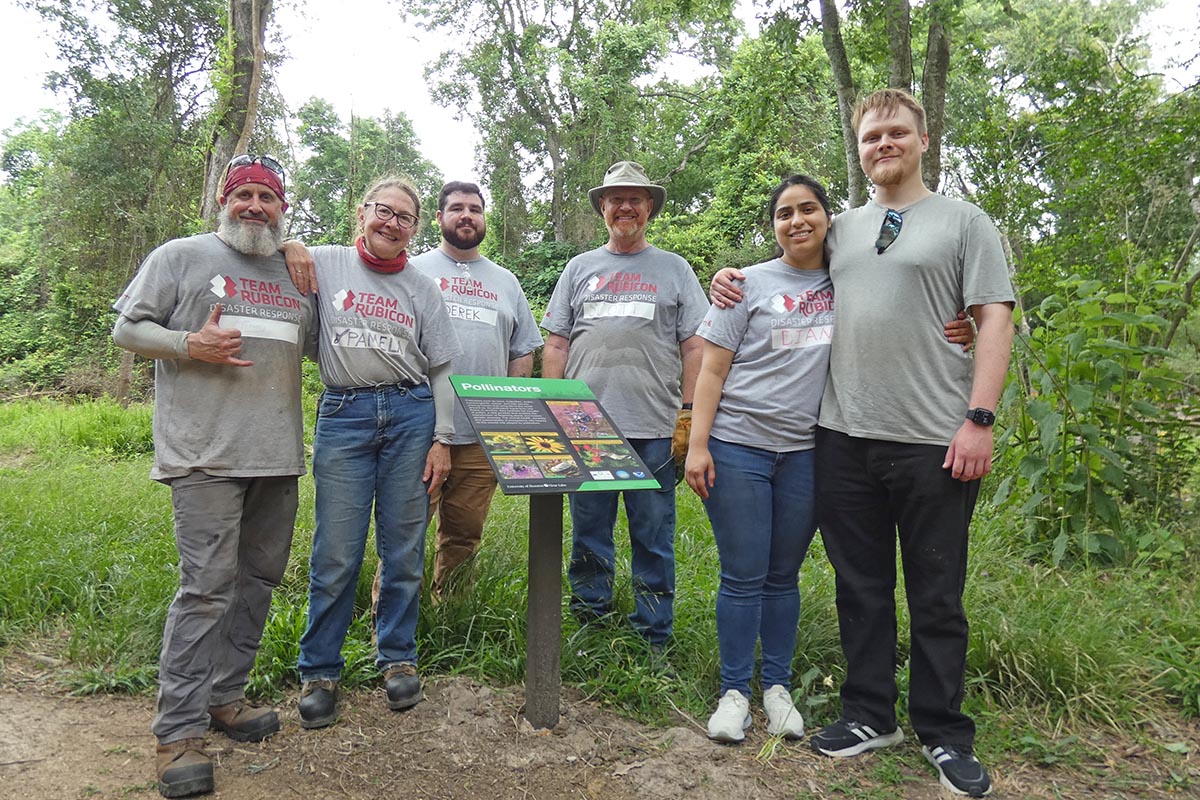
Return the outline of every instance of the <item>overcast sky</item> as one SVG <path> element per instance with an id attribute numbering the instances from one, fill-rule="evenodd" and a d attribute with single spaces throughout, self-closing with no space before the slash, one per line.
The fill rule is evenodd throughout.
<path id="1" fill-rule="evenodd" d="M 377 116 L 387 109 L 404 112 L 412 121 L 423 150 L 448 179 L 474 179 L 474 149 L 478 140 L 466 121 L 455 120 L 455 111 L 432 104 L 422 82 L 424 64 L 434 58 L 442 46 L 428 35 L 399 22 L 398 3 L 379 0 L 294 0 L 278 3 L 274 22 L 285 36 L 290 58 L 275 77 L 292 112 L 313 95 L 331 101 L 344 120 L 351 114 Z M 43 107 L 64 107 L 62 102 L 42 88 L 46 73 L 55 67 L 54 44 L 36 13 L 7 0 L 0 2 L 0 74 L 6 84 L 0 97 L 0 132 L 21 118 L 34 118 Z M 1172 62 L 1200 54 L 1200 4 L 1195 0 L 1165 0 L 1163 7 L 1146 21 L 1154 42 L 1155 69 L 1169 72 Z M 1174 71 L 1180 81 L 1200 76 L 1200 64 L 1194 60 L 1187 75 Z M 747 0 L 742 0 L 744 19 L 754 16 Z M 389 78 L 369 77 L 383 71 Z"/>

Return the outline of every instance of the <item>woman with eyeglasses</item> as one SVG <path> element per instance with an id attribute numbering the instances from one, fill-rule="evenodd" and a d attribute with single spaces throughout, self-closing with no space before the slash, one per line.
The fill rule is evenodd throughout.
<path id="1" fill-rule="evenodd" d="M 376 546 L 381 566 L 380 595 L 376 622 L 377 664 L 384 676 L 388 707 L 398 711 L 419 703 L 422 693 L 417 672 L 416 634 L 429 496 L 450 470 L 449 444 L 453 431 L 454 394 L 448 378 L 451 359 L 462 351 L 435 281 L 407 266 L 406 247 L 420 220 L 420 200 L 414 187 L 403 179 L 388 176 L 373 183 L 357 210 L 359 234 L 354 246 L 318 246 L 311 252 L 320 293 L 319 368 L 325 390 L 319 402 L 312 467 L 316 489 L 316 522 L 310 566 L 308 625 L 300 641 L 299 669 L 303 683 L 299 708 L 303 728 L 322 728 L 337 720 L 340 678 L 344 663 L 341 652 L 351 619 L 372 511 L 375 516 Z"/>
<path id="2" fill-rule="evenodd" d="M 804 722 L 789 693 L 800 608 L 798 574 L 815 531 L 814 442 L 819 409 L 827 376 L 834 315 L 834 294 L 825 257 L 825 241 L 833 218 L 825 189 L 811 177 L 795 174 L 781 182 L 771 195 L 767 211 L 778 248 L 775 259 L 741 270 L 741 302 L 724 309 L 714 304 L 697 332 L 705 341 L 695 393 L 689 449 L 685 469 L 687 483 L 703 500 L 717 545 L 721 572 L 716 608 L 721 670 L 721 698 L 707 725 L 709 738 L 724 742 L 741 742 L 750 723 L 749 703 L 756 644 L 761 644 L 761 681 L 768 733 L 794 739 L 804 736 Z M 969 324 L 950 322 L 946 334 L 954 341 L 969 340 Z"/>

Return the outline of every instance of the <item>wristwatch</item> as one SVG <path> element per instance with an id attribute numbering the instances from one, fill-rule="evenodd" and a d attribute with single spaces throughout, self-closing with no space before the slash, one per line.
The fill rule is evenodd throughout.
<path id="1" fill-rule="evenodd" d="M 966 415 L 966 419 L 982 426 L 993 426 L 996 420 L 995 415 L 992 411 L 982 408 L 972 408 L 967 411 Z"/>

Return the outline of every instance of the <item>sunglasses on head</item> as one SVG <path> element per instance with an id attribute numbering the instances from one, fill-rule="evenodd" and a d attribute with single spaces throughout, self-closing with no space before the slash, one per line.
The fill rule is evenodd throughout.
<path id="1" fill-rule="evenodd" d="M 882 254 L 897 238 L 901 230 L 903 218 L 901 213 L 892 209 L 888 209 L 885 214 L 875 246 L 878 254 Z"/>
<path id="2" fill-rule="evenodd" d="M 282 182 L 285 177 L 285 171 L 282 165 L 276 160 L 269 156 L 253 156 L 246 154 L 236 156 L 229 162 L 226 172 L 234 167 L 249 166 L 258 163 L 274 174 L 278 175 Z"/>

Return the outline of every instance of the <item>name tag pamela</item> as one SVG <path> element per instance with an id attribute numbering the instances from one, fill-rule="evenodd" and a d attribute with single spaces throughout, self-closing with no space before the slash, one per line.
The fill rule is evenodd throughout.
<path id="1" fill-rule="evenodd" d="M 299 325 L 293 322 L 281 320 L 273 320 L 244 316 L 221 316 L 218 326 L 223 329 L 236 329 L 240 331 L 243 337 L 278 340 L 292 344 L 296 344 L 299 339 Z"/>

